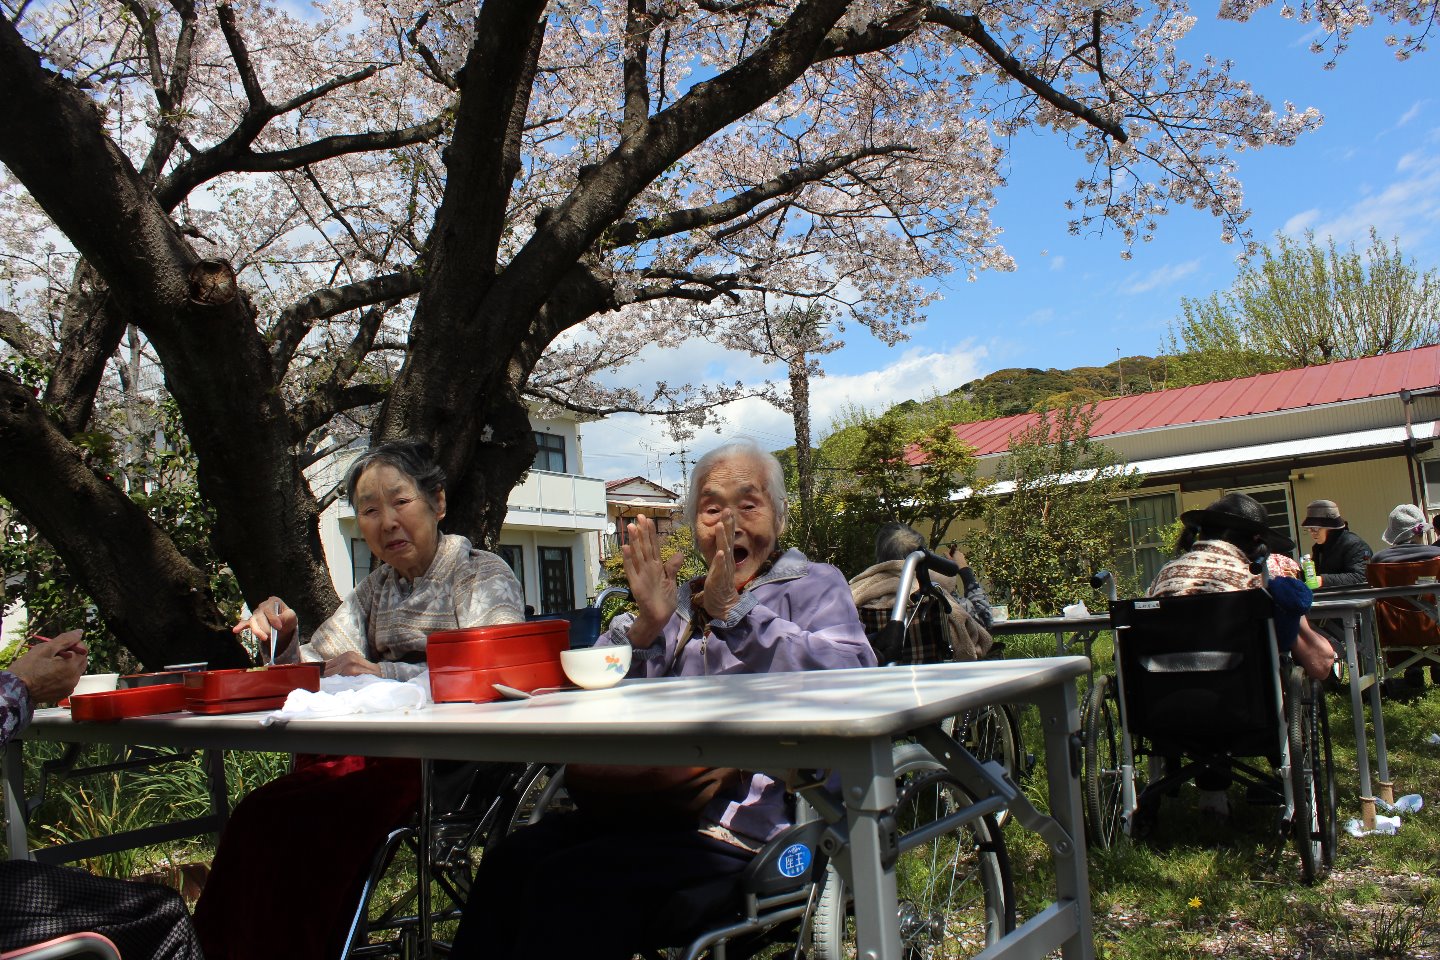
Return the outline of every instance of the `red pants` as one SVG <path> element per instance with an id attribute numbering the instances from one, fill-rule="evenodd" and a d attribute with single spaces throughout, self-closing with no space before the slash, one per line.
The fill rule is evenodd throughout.
<path id="1" fill-rule="evenodd" d="M 257 789 L 236 807 L 221 838 L 213 866 L 193 918 L 207 960 L 337 960 L 370 865 L 386 834 L 412 817 L 420 796 L 418 760 L 323 756 L 298 758 L 296 771 Z"/>

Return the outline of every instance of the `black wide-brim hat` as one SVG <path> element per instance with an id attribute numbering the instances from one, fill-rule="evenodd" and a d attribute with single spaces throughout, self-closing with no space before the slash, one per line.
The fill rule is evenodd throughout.
<path id="1" fill-rule="evenodd" d="M 1242 532 L 1259 534 L 1263 541 L 1272 552 L 1288 553 L 1294 549 L 1294 543 L 1286 537 L 1272 529 L 1267 522 L 1264 507 L 1251 498 L 1242 494 L 1228 494 L 1206 508 L 1187 511 L 1181 515 L 1181 521 L 1187 525 L 1200 529 L 1228 528 Z"/>

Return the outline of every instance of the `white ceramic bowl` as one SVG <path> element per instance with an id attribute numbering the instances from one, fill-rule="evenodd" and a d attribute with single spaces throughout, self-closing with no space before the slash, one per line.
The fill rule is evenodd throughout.
<path id="1" fill-rule="evenodd" d="M 631 664 L 632 648 L 624 644 L 566 650 L 560 652 L 561 665 L 567 677 L 575 684 L 586 689 L 600 689 L 612 686 L 624 678 Z"/>
<path id="2" fill-rule="evenodd" d="M 71 695 L 81 695 L 93 693 L 112 691 L 117 689 L 119 674 L 115 673 L 103 673 L 99 674 L 88 674 L 80 677 Z"/>

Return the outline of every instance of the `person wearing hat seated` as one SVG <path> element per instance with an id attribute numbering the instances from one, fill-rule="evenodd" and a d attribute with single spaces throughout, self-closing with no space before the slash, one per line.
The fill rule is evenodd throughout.
<path id="1" fill-rule="evenodd" d="M 1440 547 L 1426 542 L 1427 536 L 1434 529 L 1419 506 L 1407 503 L 1398 505 L 1391 511 L 1387 528 L 1380 537 L 1388 546 L 1372 557 L 1366 569 L 1368 582 L 1374 586 L 1414 585 L 1422 577 L 1440 577 Z M 1381 646 L 1419 647 L 1440 644 L 1440 630 L 1433 619 L 1402 598 L 1378 600 L 1375 608 Z M 1405 670 L 1403 680 L 1386 679 L 1381 688 L 1387 696 L 1410 697 L 1424 693 L 1424 674 L 1422 665 L 1412 665 Z M 1411 657 L 1408 653 L 1386 651 L 1388 666 L 1396 667 Z M 1432 683 L 1440 684 L 1440 669 L 1433 665 L 1430 669 Z"/>
<path id="2" fill-rule="evenodd" d="M 1154 597 L 1179 596 L 1248 590 L 1263 586 L 1262 575 L 1251 571 L 1251 564 L 1263 553 L 1268 554 L 1267 565 L 1271 574 L 1270 592 L 1275 602 L 1276 638 L 1281 652 L 1287 651 L 1312 680 L 1327 677 L 1336 658 L 1333 645 L 1302 616 L 1313 601 L 1310 589 L 1294 575 L 1298 567 L 1284 554 L 1294 548 L 1293 543 L 1270 528 L 1264 505 L 1242 493 L 1229 493 L 1202 510 L 1190 510 L 1180 516 L 1185 528 L 1177 545 L 1185 554 L 1166 564 L 1157 575 L 1147 595 Z M 1228 770 L 1205 770 L 1196 779 L 1202 814 L 1224 818 L 1229 813 L 1225 790 L 1231 781 Z"/>
<path id="3" fill-rule="evenodd" d="M 1311 554 L 1320 583 L 1318 589 L 1336 589 L 1346 587 L 1365 586 L 1367 582 L 1365 568 L 1373 553 L 1369 545 L 1349 528 L 1335 502 L 1328 500 L 1314 500 L 1307 505 L 1306 514 L 1301 526 L 1313 541 Z"/>

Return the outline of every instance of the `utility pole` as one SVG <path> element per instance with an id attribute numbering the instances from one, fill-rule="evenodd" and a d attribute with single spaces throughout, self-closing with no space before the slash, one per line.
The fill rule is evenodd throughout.
<path id="1" fill-rule="evenodd" d="M 682 473 L 682 490 L 688 487 L 688 463 L 691 462 L 687 460 L 688 448 L 683 447 L 676 453 L 672 453 L 672 455 L 678 455 Z"/>
<path id="2" fill-rule="evenodd" d="M 1119 381 L 1119 396 L 1125 396 L 1125 382 L 1123 378 L 1123 358 L 1121 355 L 1121 348 L 1116 347 L 1117 357 L 1117 374 Z"/>

